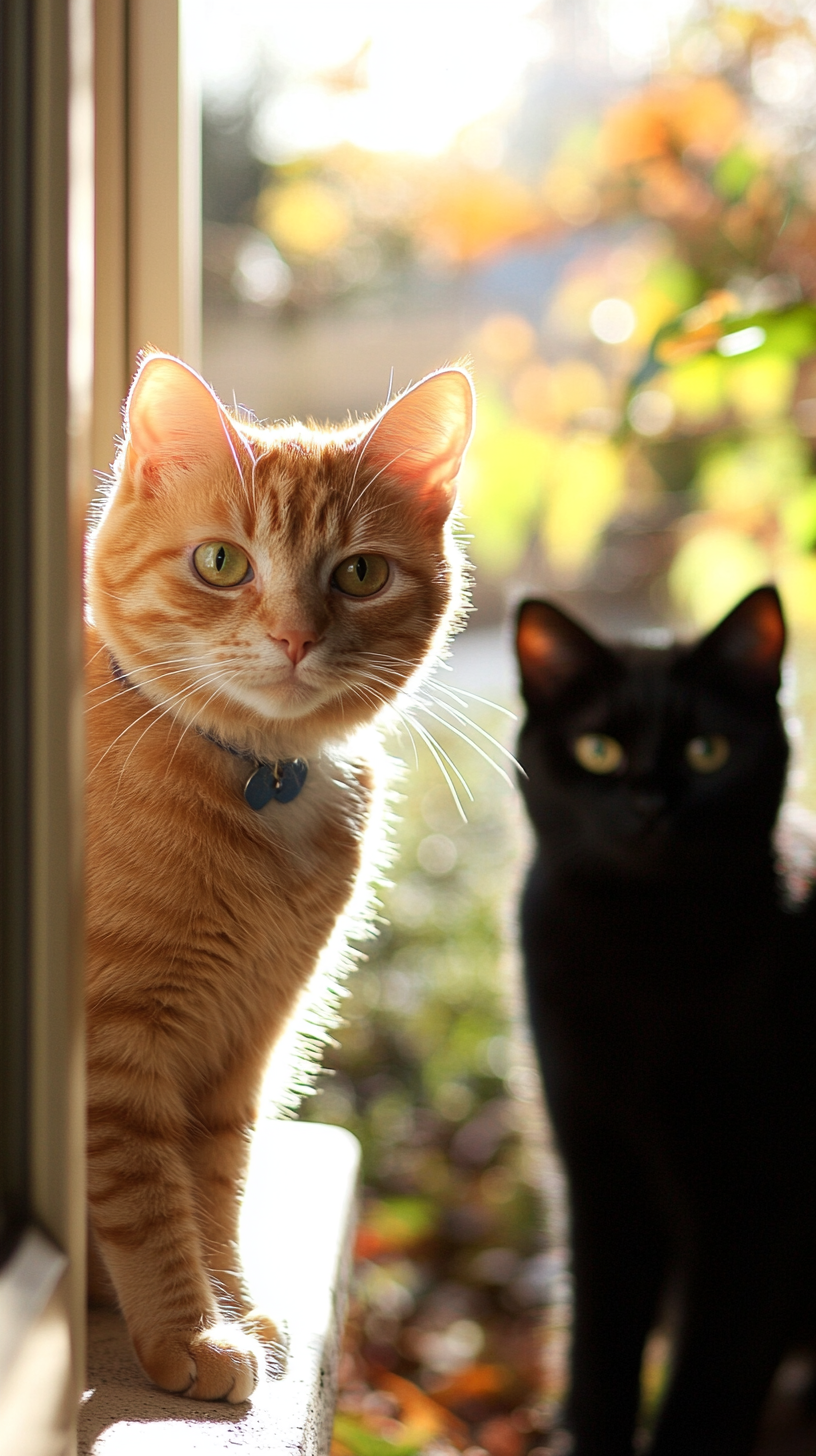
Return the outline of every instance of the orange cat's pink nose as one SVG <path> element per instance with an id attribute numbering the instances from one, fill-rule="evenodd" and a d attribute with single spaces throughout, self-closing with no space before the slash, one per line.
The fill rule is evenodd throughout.
<path id="1" fill-rule="evenodd" d="M 282 647 L 293 665 L 297 665 L 305 657 L 308 650 L 316 644 L 316 636 L 312 629 L 301 630 L 290 628 L 284 628 L 277 635 L 269 633 L 271 640 Z"/>

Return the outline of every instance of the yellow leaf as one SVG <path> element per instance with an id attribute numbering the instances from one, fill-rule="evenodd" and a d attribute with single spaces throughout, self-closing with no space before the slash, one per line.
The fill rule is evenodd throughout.
<path id="1" fill-rule="evenodd" d="M 553 466 L 554 480 L 544 518 L 544 534 L 551 562 L 560 569 L 575 572 L 584 566 L 598 543 L 601 534 L 618 507 L 623 491 L 623 463 L 619 449 L 608 440 L 597 436 L 578 434 L 562 443 Z"/>
<path id="2" fill-rule="evenodd" d="M 285 254 L 316 257 L 337 247 L 345 241 L 351 229 L 351 219 L 345 199 L 335 190 L 318 181 L 303 178 L 281 186 L 267 188 L 257 200 L 257 221 Z"/>
<path id="3" fill-rule="evenodd" d="M 790 621 L 801 627 L 816 628 L 816 558 L 812 554 L 792 556 L 782 564 L 778 574 L 778 581 L 786 613 Z"/>
<path id="4" fill-rule="evenodd" d="M 782 429 L 749 439 L 740 445 L 721 447 L 710 454 L 702 463 L 695 482 L 702 501 L 712 509 L 730 513 L 751 512 L 757 507 L 775 508 L 777 503 L 800 489 L 807 477 L 808 451 L 795 435 Z"/>
<path id="5" fill-rule="evenodd" d="M 769 580 L 773 574 L 768 556 L 755 541 L 734 530 L 719 525 L 701 530 L 685 541 L 676 554 L 669 573 L 669 588 L 675 600 L 700 628 L 710 628 L 749 591 Z"/>
<path id="6" fill-rule="evenodd" d="M 794 361 L 777 354 L 764 353 L 759 356 L 735 361 L 727 366 L 724 379 L 726 396 L 741 417 L 750 421 L 781 417 L 788 411 L 798 372 Z"/>
<path id="7" fill-rule="evenodd" d="M 661 382 L 661 386 L 668 393 L 680 415 L 695 423 L 702 423 L 721 412 L 725 405 L 724 382 L 725 362 L 715 355 L 705 355 L 682 362 L 668 372 Z"/>
<path id="8" fill-rule="evenodd" d="M 473 534 L 472 554 L 476 564 L 497 577 L 514 570 L 535 532 L 556 442 L 548 434 L 513 423 L 486 400 L 461 479 L 461 490 L 466 526 Z"/>

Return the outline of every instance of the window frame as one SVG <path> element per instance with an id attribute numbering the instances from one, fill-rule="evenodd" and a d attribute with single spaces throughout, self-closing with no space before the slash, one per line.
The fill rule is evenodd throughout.
<path id="1" fill-rule="evenodd" d="M 184 66 L 183 0 L 85 0 L 3 0 L 0 38 L 0 524 L 6 559 L 0 578 L 0 1026 L 0 1094 L 9 1113 L 0 1125 L 0 1194 L 8 1214 L 0 1245 L 0 1449 L 35 1456 L 70 1456 L 76 1449 L 75 1421 L 85 1362 L 85 1106 L 82 995 L 82 788 L 84 779 L 81 574 L 82 541 L 95 468 L 106 472 L 121 425 L 121 403 L 140 348 L 150 344 L 198 362 L 200 343 L 199 109 Z"/>
<path id="2" fill-rule="evenodd" d="M 9 1214 L 4 1264 L 0 1270 L 0 1448 L 38 1455 L 72 1450 L 78 1382 L 83 1363 L 84 1225 L 84 1107 L 81 964 L 81 656 L 80 559 L 91 398 L 92 240 L 91 0 L 3 0 L 0 99 L 2 107 L 2 359 L 0 373 L 2 431 L 0 511 L 10 565 L 2 574 L 2 643 L 4 678 L 0 764 L 2 895 L 0 905 L 6 1089 L 12 1111 L 3 1133 L 4 1192 Z"/>

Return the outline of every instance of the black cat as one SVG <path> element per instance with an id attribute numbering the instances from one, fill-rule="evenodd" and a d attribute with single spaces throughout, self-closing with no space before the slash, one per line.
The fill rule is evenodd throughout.
<path id="1" fill-rule="evenodd" d="M 566 1419 L 576 1456 L 632 1456 L 643 1345 L 668 1296 L 677 1316 L 673 1371 L 650 1450 L 654 1456 L 748 1456 L 772 1375 L 789 1348 L 816 1338 L 816 955 L 807 952 L 808 919 L 785 910 L 771 844 L 789 753 L 777 703 L 785 630 L 778 594 L 767 587 L 753 592 L 700 643 L 663 649 L 601 644 L 552 604 L 528 600 L 519 611 L 517 644 L 528 716 L 520 737 L 522 788 L 539 846 L 522 901 L 522 929 L 529 1011 L 554 1129 L 568 1174 L 575 1297 L 571 1390 Z"/>

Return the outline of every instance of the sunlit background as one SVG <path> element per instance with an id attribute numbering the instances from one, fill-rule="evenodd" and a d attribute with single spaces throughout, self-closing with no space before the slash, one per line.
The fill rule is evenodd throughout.
<path id="1" fill-rule="evenodd" d="M 602 631 L 708 627 L 753 585 L 776 579 L 794 632 L 787 704 L 794 736 L 816 697 L 816 41 L 816 6 L 790 0 L 724 5 L 686 0 L 415 0 L 409 7 L 386 0 L 192 0 L 194 58 L 204 91 L 204 372 L 223 396 L 266 418 L 346 419 L 449 360 L 472 360 L 479 400 L 479 423 L 462 484 L 478 608 L 446 680 L 475 729 L 435 702 L 424 719 L 474 793 L 463 826 L 430 753 L 393 745 L 406 762 L 400 863 L 384 900 L 387 925 L 356 977 L 331 1069 L 302 1115 L 347 1124 L 363 1141 L 366 1185 L 355 1299 L 335 1437 L 335 1456 L 408 1456 L 465 1449 L 497 1456 L 544 1452 L 557 1399 L 568 1287 L 555 1197 L 541 1203 L 541 1180 L 555 1188 L 513 992 L 512 902 L 526 847 L 513 790 L 452 731 L 465 731 L 501 763 L 486 734 L 511 742 L 507 719 L 467 694 L 514 706 L 514 676 L 503 626 L 511 599 L 525 589 L 551 593 Z M 644 1423 L 657 1394 L 662 1366 L 658 1341 L 646 1366 Z M 803 755 L 794 768 L 793 794 L 814 803 L 813 775 Z"/>

